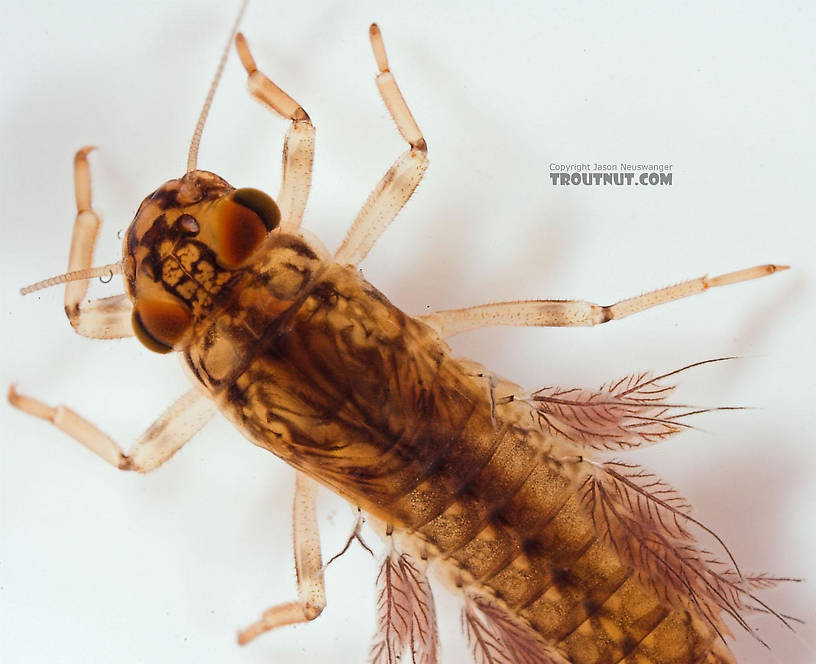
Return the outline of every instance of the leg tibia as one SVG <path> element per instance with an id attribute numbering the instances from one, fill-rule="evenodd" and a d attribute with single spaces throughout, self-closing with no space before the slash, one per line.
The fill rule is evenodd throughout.
<path id="1" fill-rule="evenodd" d="M 376 81 L 380 94 L 401 136 L 413 147 L 423 151 L 427 151 L 424 137 L 415 120 L 390 70 L 381 32 L 377 24 L 371 24 L 369 31 L 370 39 L 375 58 L 379 71 Z"/>
<path id="2" fill-rule="evenodd" d="M 363 259 L 409 199 L 421 180 L 428 166 L 427 144 L 398 87 L 395 79 L 389 68 L 381 33 L 377 25 L 373 24 L 370 29 L 371 43 L 379 71 L 376 81 L 381 96 L 400 134 L 411 147 L 397 159 L 368 198 L 353 223 L 334 259 L 341 264 L 356 265 Z"/>
<path id="3" fill-rule="evenodd" d="M 73 227 L 67 272 L 88 268 L 92 265 L 95 246 L 101 224 L 101 220 L 91 206 L 91 186 L 90 169 L 87 156 L 95 148 L 88 146 L 77 151 L 74 158 L 74 182 L 77 213 Z M 86 279 L 67 283 L 65 291 L 65 309 L 69 320 L 73 321 L 79 314 L 79 305 L 85 297 L 89 285 Z"/>
<path id="4" fill-rule="evenodd" d="M 298 472 L 296 478 L 295 492 L 293 504 L 293 533 L 295 562 L 299 600 L 276 605 L 265 611 L 258 620 L 237 634 L 239 644 L 244 645 L 264 633 L 281 626 L 306 622 L 313 620 L 321 614 L 326 604 L 323 568 L 315 505 L 317 488 L 316 483 L 303 473 Z"/>
<path id="5" fill-rule="evenodd" d="M 444 338 L 481 327 L 502 325 L 513 326 L 542 326 L 551 327 L 574 326 L 592 326 L 623 318 L 656 306 L 701 293 L 710 288 L 724 286 L 765 276 L 787 269 L 787 266 L 769 264 L 745 269 L 710 278 L 702 277 L 626 299 L 609 306 L 603 306 L 581 300 L 534 300 L 494 303 L 461 309 L 440 311 L 417 317 L 434 329 Z"/>
<path id="6" fill-rule="evenodd" d="M 269 109 L 292 122 L 284 141 L 282 183 L 278 198 L 278 202 L 281 212 L 281 227 L 287 232 L 296 232 L 301 224 L 310 189 L 313 165 L 315 129 L 306 112 L 299 104 L 258 69 L 245 38 L 240 32 L 235 39 L 236 50 L 248 76 L 247 84 L 251 95 Z"/>
<path id="7" fill-rule="evenodd" d="M 19 394 L 13 385 L 9 390 L 8 398 L 11 405 L 33 416 L 49 422 L 113 466 L 123 470 L 147 472 L 159 467 L 172 456 L 209 421 L 215 411 L 214 405 L 197 390 L 193 389 L 184 394 L 151 425 L 134 445 L 130 454 L 126 455 L 115 441 L 93 424 L 69 408 L 61 405 L 52 407 L 32 397 Z"/>
<path id="8" fill-rule="evenodd" d="M 88 155 L 94 148 L 85 146 L 74 155 L 74 184 L 77 212 L 73 226 L 67 273 L 31 285 L 21 290 L 22 295 L 51 285 L 65 284 L 64 307 L 67 318 L 76 332 L 83 336 L 108 339 L 133 336 L 130 301 L 124 294 L 90 302 L 83 302 L 87 294 L 90 278 L 107 274 L 122 273 L 122 263 L 113 263 L 106 266 L 92 267 L 95 246 L 102 220 L 91 206 L 91 182 Z"/>

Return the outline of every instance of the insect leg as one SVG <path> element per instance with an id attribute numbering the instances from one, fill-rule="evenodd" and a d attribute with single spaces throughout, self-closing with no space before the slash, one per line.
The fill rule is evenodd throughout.
<path id="1" fill-rule="evenodd" d="M 566 326 L 592 326 L 623 318 L 656 306 L 704 292 L 708 289 L 763 277 L 789 268 L 786 266 L 768 264 L 745 269 L 710 278 L 705 276 L 620 301 L 612 305 L 604 306 L 580 300 L 532 300 L 505 302 L 481 305 L 462 309 L 440 311 L 417 317 L 434 329 L 444 338 L 482 327 L 499 325 L 559 327 Z"/>
<path id="2" fill-rule="evenodd" d="M 74 330 L 80 335 L 95 338 L 109 339 L 133 336 L 130 301 L 124 294 L 83 303 L 88 289 L 88 279 L 66 282 L 64 302 L 65 312 Z M 90 171 L 87 154 L 95 148 L 88 146 L 77 151 L 74 158 L 74 177 L 77 212 L 73 228 L 71 245 L 67 272 L 91 268 L 94 250 L 101 222 L 100 218 L 91 205 L 91 186 Z"/>
<path id="3" fill-rule="evenodd" d="M 206 424 L 215 412 L 215 406 L 196 389 L 191 389 L 174 402 L 141 436 L 127 456 L 117 443 L 93 424 L 65 406 L 52 407 L 32 397 L 19 394 L 13 385 L 9 390 L 8 398 L 11 405 L 29 414 L 51 423 L 106 461 L 119 469 L 146 472 L 156 469 L 171 457 Z"/>
<path id="4" fill-rule="evenodd" d="M 318 617 L 326 606 L 324 578 L 315 503 L 317 488 L 317 484 L 303 473 L 297 471 L 293 509 L 293 533 L 295 562 L 298 590 L 298 600 L 277 605 L 265 611 L 258 620 L 237 634 L 239 644 L 244 645 L 263 633 L 278 627 L 311 621 Z"/>
<path id="5" fill-rule="evenodd" d="M 236 50 L 248 75 L 248 88 L 254 98 L 281 116 L 292 121 L 284 142 L 282 184 L 277 202 L 281 212 L 281 227 L 285 232 L 296 233 L 301 224 L 311 185 L 314 150 L 315 129 L 308 115 L 302 107 L 261 72 L 257 68 L 245 38 L 240 32 L 235 39 Z"/>
<path id="6" fill-rule="evenodd" d="M 376 23 L 370 26 L 370 39 L 379 71 L 376 81 L 381 96 L 403 138 L 409 143 L 410 148 L 396 160 L 369 196 L 335 255 L 335 260 L 340 264 L 355 265 L 363 259 L 411 196 L 421 180 L 428 166 L 427 144 L 402 95 L 389 66 L 381 33 Z"/>

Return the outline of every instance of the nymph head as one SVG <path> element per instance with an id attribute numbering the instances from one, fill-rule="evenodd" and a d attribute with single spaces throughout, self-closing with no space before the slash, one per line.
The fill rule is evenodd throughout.
<path id="1" fill-rule="evenodd" d="M 166 352 L 183 347 L 193 321 L 206 312 L 226 294 L 243 273 L 245 267 L 268 233 L 279 226 L 280 210 L 270 197 L 256 189 L 236 189 L 211 172 L 195 170 L 178 179 L 168 181 L 143 201 L 124 238 L 123 261 L 126 289 L 134 304 L 132 321 L 135 334 L 146 347 L 158 352 Z"/>

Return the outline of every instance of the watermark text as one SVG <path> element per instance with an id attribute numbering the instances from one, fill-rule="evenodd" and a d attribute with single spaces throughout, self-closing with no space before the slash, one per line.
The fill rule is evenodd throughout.
<path id="1" fill-rule="evenodd" d="M 644 185 L 651 186 L 669 186 L 673 184 L 673 164 L 657 163 L 599 163 L 595 162 L 565 163 L 551 162 L 549 166 L 550 170 L 549 176 L 553 185 L 566 186 L 582 185 L 587 186 L 611 185 L 626 186 Z"/>

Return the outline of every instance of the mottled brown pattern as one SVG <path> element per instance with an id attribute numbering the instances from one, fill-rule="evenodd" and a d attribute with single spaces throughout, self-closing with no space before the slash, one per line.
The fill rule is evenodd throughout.
<path id="1" fill-rule="evenodd" d="M 132 268 L 126 272 L 126 284 L 131 297 L 136 301 L 158 294 L 169 294 L 190 307 L 193 317 L 205 317 L 218 304 L 213 300 L 229 281 L 236 282 L 239 276 L 233 271 L 224 269 L 208 239 L 206 226 L 197 220 L 211 214 L 218 200 L 234 190 L 230 185 L 214 174 L 198 171 L 191 184 L 185 184 L 184 178 L 169 181 L 144 200 L 124 239 L 125 252 Z"/>
<path id="2" fill-rule="evenodd" d="M 181 350 L 192 373 L 230 419 L 253 441 L 326 485 L 387 524 L 435 563 L 449 582 L 486 597 L 528 624 L 572 664 L 695 664 L 733 661 L 713 629 L 690 604 L 667 604 L 600 535 L 579 489 L 590 470 L 572 446 L 543 429 L 529 402 L 507 398 L 516 389 L 474 363 L 455 360 L 430 328 L 401 312 L 355 270 L 331 262 L 319 246 L 278 230 L 235 238 L 233 187 L 211 174 L 199 171 L 168 183 L 144 201 L 126 238 L 128 288 L 157 341 Z M 238 216 L 256 214 L 247 207 Z M 246 223 L 262 224 L 251 215 Z"/>
<path id="3" fill-rule="evenodd" d="M 566 453 L 532 425 L 527 406 L 517 403 L 493 405 L 484 381 L 454 359 L 430 329 L 403 314 L 354 270 L 319 261 L 290 236 L 272 234 L 265 248 L 269 255 L 262 268 L 245 277 L 233 298 L 186 352 L 193 373 L 211 390 L 223 411 L 251 440 L 313 476 L 370 513 L 417 538 L 462 585 L 492 594 L 524 620 L 575 664 L 730 662 L 711 626 L 683 611 L 665 606 L 599 536 L 576 490 L 580 478 L 576 467 L 559 461 Z"/>

